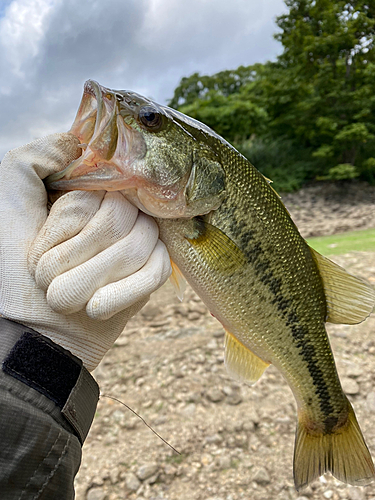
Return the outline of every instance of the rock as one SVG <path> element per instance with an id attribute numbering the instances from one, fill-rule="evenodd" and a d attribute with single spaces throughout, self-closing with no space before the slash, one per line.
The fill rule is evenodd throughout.
<path id="1" fill-rule="evenodd" d="M 278 494 L 277 499 L 278 500 L 290 500 L 291 498 L 291 497 L 287 491 L 282 491 Z M 298 500 L 299 500 L 299 498 L 295 499 Z M 302 496 L 301 498 L 303 498 Z"/>
<path id="2" fill-rule="evenodd" d="M 363 367 L 360 365 L 354 363 L 350 363 L 347 365 L 346 374 L 347 376 L 352 378 L 356 378 L 363 374 Z"/>
<path id="3" fill-rule="evenodd" d="M 375 392 L 370 392 L 367 394 L 366 401 L 367 409 L 371 412 L 375 412 Z"/>
<path id="4" fill-rule="evenodd" d="M 173 466 L 169 464 L 166 464 L 164 467 L 164 474 L 172 477 L 176 475 L 177 471 L 176 467 Z"/>
<path id="5" fill-rule="evenodd" d="M 224 394 L 220 389 L 216 388 L 210 388 L 206 393 L 208 399 L 213 402 L 219 402 L 223 400 L 224 398 Z"/>
<path id="6" fill-rule="evenodd" d="M 198 311 L 195 311 L 188 313 L 188 320 L 190 321 L 194 321 L 200 319 L 201 315 Z"/>
<path id="7" fill-rule="evenodd" d="M 136 476 L 136 475 L 132 473 L 128 473 L 125 477 L 125 483 L 127 488 L 132 491 L 136 491 L 141 486 L 141 482 L 139 480 Z"/>
<path id="8" fill-rule="evenodd" d="M 365 494 L 364 490 L 360 487 L 352 487 L 348 488 L 348 498 L 351 500 L 365 500 Z"/>
<path id="9" fill-rule="evenodd" d="M 355 395 L 359 393 L 359 387 L 358 383 L 354 380 L 350 378 L 345 377 L 341 379 L 343 390 L 346 394 Z"/>
<path id="10" fill-rule="evenodd" d="M 182 414 L 188 417 L 190 417 L 195 414 L 196 408 L 196 404 L 194 403 L 190 403 L 184 407 L 181 411 Z"/>
<path id="11" fill-rule="evenodd" d="M 231 395 L 227 396 L 226 400 L 227 404 L 232 405 L 237 405 L 241 403 L 242 401 L 242 397 L 240 393 L 238 392 L 233 392 Z"/>
<path id="12" fill-rule="evenodd" d="M 218 444 L 222 442 L 222 437 L 218 434 L 213 434 L 215 435 L 206 436 L 205 441 L 210 444 Z"/>
<path id="13" fill-rule="evenodd" d="M 150 464 L 145 464 L 139 467 L 139 468 L 136 473 L 137 477 L 142 481 L 143 481 L 149 478 L 158 472 L 159 468 L 158 464 L 152 463 L 148 463 Z"/>
<path id="14" fill-rule="evenodd" d="M 224 469 L 229 469 L 231 465 L 231 460 L 229 456 L 227 455 L 223 456 L 220 456 L 218 460 L 218 465 L 219 469 L 223 470 Z"/>
<path id="15" fill-rule="evenodd" d="M 93 488 L 89 490 L 86 497 L 87 500 L 105 500 L 108 498 L 106 493 L 103 489 L 99 488 Z"/>
<path id="16" fill-rule="evenodd" d="M 268 471 L 263 467 L 261 467 L 257 469 L 252 479 L 257 483 L 264 486 L 270 483 L 270 477 Z"/>
<path id="17" fill-rule="evenodd" d="M 118 468 L 116 467 L 110 470 L 109 476 L 111 483 L 111 484 L 115 484 L 119 481 L 119 477 L 120 473 Z"/>
<path id="18" fill-rule="evenodd" d="M 224 330 L 217 330 L 213 332 L 213 336 L 217 338 L 225 337 L 224 336 Z"/>
<path id="19" fill-rule="evenodd" d="M 298 496 L 296 500 L 309 500 L 308 497 L 304 496 L 300 496 L 299 498 Z"/>
<path id="20" fill-rule="evenodd" d="M 211 339 L 209 343 L 208 341 L 207 348 L 210 350 L 214 350 L 218 348 L 217 343 L 215 339 L 212 339 L 212 341 Z"/>
<path id="21" fill-rule="evenodd" d="M 222 390 L 223 390 L 224 394 L 227 396 L 231 396 L 233 394 L 233 390 L 232 388 L 228 386 L 224 386 Z"/>
<path id="22" fill-rule="evenodd" d="M 323 493 L 324 498 L 328 499 L 328 500 L 332 498 L 333 494 L 333 491 L 332 490 L 328 490 Z"/>
<path id="23" fill-rule="evenodd" d="M 157 473 L 146 479 L 145 482 L 148 484 L 154 484 L 158 479 L 160 475 L 158 471 Z"/>

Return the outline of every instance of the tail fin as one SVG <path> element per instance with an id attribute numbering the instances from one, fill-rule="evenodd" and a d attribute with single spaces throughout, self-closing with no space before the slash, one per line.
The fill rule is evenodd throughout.
<path id="1" fill-rule="evenodd" d="M 299 420 L 296 435 L 294 458 L 294 480 L 297 491 L 303 488 L 326 472 L 330 472 L 340 481 L 357 486 L 362 486 L 370 483 L 375 477 L 375 471 L 372 459 L 363 437 L 353 410 L 349 402 L 349 412 L 347 422 L 335 432 L 324 434 L 310 433 L 300 418 Z"/>

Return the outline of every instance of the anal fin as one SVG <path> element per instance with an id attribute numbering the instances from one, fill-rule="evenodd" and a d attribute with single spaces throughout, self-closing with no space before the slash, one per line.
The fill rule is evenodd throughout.
<path id="1" fill-rule="evenodd" d="M 269 364 L 261 359 L 247 348 L 230 333 L 226 330 L 225 341 L 225 353 L 224 357 L 225 363 L 228 373 L 236 379 L 251 385 L 258 381 Z"/>
<path id="2" fill-rule="evenodd" d="M 171 260 L 172 273 L 170 277 L 170 281 L 173 286 L 177 296 L 181 302 L 183 300 L 183 296 L 186 289 L 186 281 L 181 272 L 175 263 Z"/>

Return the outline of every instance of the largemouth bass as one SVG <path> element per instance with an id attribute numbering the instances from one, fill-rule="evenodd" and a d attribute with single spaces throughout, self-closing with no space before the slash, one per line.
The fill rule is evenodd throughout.
<path id="1" fill-rule="evenodd" d="M 374 466 L 351 405 L 341 388 L 324 322 L 356 324 L 362 321 L 374 310 L 375 294 L 370 285 L 348 273 L 310 248 L 301 236 L 276 192 L 252 164 L 223 139 L 206 126 L 176 111 L 129 91 L 113 91 L 89 80 L 85 85 L 83 98 L 71 131 L 82 142 L 83 154 L 63 171 L 48 177 L 46 184 L 49 189 L 120 190 L 142 211 L 156 217 L 162 241 L 166 244 L 173 264 L 173 277 L 178 287 L 181 273 L 226 330 L 225 362 L 230 374 L 247 383 L 255 383 L 271 363 L 282 373 L 293 391 L 298 406 L 298 419 L 294 458 L 294 478 L 297 491 L 327 471 L 342 481 L 355 485 L 365 485 L 375 478 Z"/>

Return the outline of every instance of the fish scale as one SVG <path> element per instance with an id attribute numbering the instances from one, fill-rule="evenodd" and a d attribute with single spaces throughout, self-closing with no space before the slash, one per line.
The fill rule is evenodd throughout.
<path id="1" fill-rule="evenodd" d="M 342 393 L 323 322 L 326 314 L 323 288 L 320 277 L 312 257 L 306 260 L 309 250 L 290 219 L 286 217 L 276 194 L 267 188 L 267 182 L 255 171 L 253 176 L 249 165 L 244 169 L 239 168 L 244 161 L 240 155 L 230 161 L 225 158 L 221 160 L 228 178 L 235 172 L 234 185 L 240 188 L 229 195 L 223 205 L 212 214 L 210 223 L 225 233 L 243 251 L 248 265 L 238 273 L 232 275 L 231 280 L 235 285 L 236 299 L 243 297 L 240 311 L 227 307 L 228 289 L 220 280 L 212 288 L 207 281 L 201 281 L 199 276 L 204 276 L 196 264 L 185 258 L 186 235 L 181 231 L 182 238 L 176 250 L 170 236 L 173 232 L 167 227 L 171 221 L 158 219 L 161 237 L 166 243 L 174 262 L 182 269 L 195 269 L 195 276 L 189 279 L 199 296 L 206 296 L 209 288 L 214 289 L 215 297 L 204 299 L 213 303 L 212 312 L 242 343 L 263 359 L 281 368 L 299 402 L 305 405 L 309 416 L 316 422 L 318 413 L 321 420 L 346 409 L 346 399 Z M 264 239 L 264 221 L 257 207 L 265 192 L 268 196 L 266 206 L 277 226 L 287 220 L 291 233 L 296 236 L 280 249 L 280 231 L 267 231 L 268 241 Z M 251 224 L 239 224 L 237 220 L 242 219 L 241 186 L 252 186 L 250 204 L 248 199 L 245 207 L 254 213 Z M 301 368 L 305 371 L 317 395 L 315 405 L 305 403 L 304 386 L 300 384 Z M 311 299 L 304 288 L 302 300 L 296 300 L 302 289 L 294 284 L 301 273 L 310 277 L 308 288 L 312 288 Z M 294 344 L 296 361 L 303 357 L 304 366 L 291 364 L 290 348 Z M 289 349 L 287 353 L 287 361 L 283 359 L 282 353 L 287 336 Z M 306 324 L 319 324 L 320 328 L 307 328 Z M 329 352 L 329 356 L 319 356 L 319 352 Z M 242 297 L 236 289 L 246 290 Z M 309 398 L 312 390 L 309 386 L 307 392 Z M 212 272 L 206 276 L 212 281 Z M 300 304 L 298 312 L 295 306 L 296 302 Z M 282 252 L 289 252 L 287 259 Z M 238 172 L 245 173 L 240 179 Z M 249 327 L 253 333 L 249 335 Z M 290 258 L 291 252 L 295 258 Z M 321 346 L 317 353 L 317 346 Z"/>
<path id="2" fill-rule="evenodd" d="M 172 278 L 180 294 L 182 274 L 225 329 L 225 362 L 230 373 L 245 383 L 255 383 L 272 362 L 289 383 L 297 402 L 298 418 L 294 459 L 294 477 L 296 488 L 301 489 L 328 470 L 342 481 L 356 485 L 368 484 L 375 476 L 374 466 L 351 405 L 342 390 L 325 327 L 325 321 L 353 324 L 363 321 L 373 310 L 375 294 L 370 285 L 348 274 L 341 268 L 311 249 L 300 235 L 278 195 L 253 165 L 222 138 L 206 126 L 176 111 L 130 91 L 113 91 L 88 80 L 77 116 L 71 130 L 86 145 L 83 154 L 63 171 L 48 177 L 46 185 L 52 189 L 119 190 L 141 210 L 156 218 L 161 238 L 171 255 L 173 271 Z"/>

